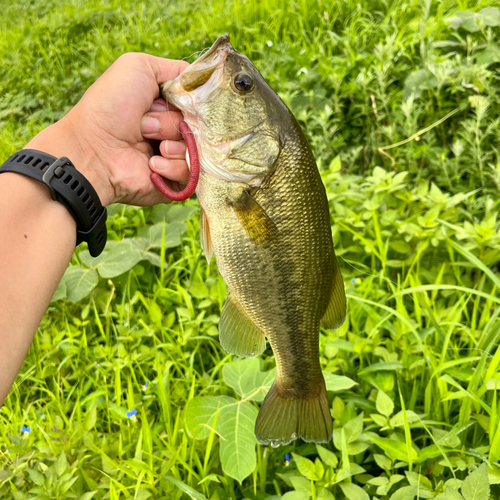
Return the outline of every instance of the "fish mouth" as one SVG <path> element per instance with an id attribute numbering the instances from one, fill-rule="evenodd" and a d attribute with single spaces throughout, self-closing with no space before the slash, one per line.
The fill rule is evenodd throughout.
<path id="1" fill-rule="evenodd" d="M 224 34 L 217 39 L 212 46 L 193 63 L 181 73 L 177 79 L 167 82 L 161 86 L 161 95 L 167 99 L 172 96 L 172 90 L 176 87 L 181 89 L 186 92 L 191 92 L 206 84 L 215 71 L 224 64 L 230 51 L 234 50 L 229 41 L 229 34 Z"/>

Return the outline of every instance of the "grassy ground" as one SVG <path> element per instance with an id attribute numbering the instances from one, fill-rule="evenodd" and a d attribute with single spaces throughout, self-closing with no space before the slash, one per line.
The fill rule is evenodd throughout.
<path id="1" fill-rule="evenodd" d="M 256 445 L 252 432 L 257 408 L 272 377 L 274 362 L 270 349 L 256 363 L 232 359 L 217 343 L 217 321 L 226 290 L 214 263 L 207 265 L 198 242 L 198 205 L 194 199 L 179 207 L 145 209 L 117 206 L 110 209 L 110 246 L 101 260 L 95 261 L 80 247 L 40 328 L 18 380 L 0 413 L 0 499 L 228 499 L 409 500 L 420 498 L 479 500 L 500 498 L 500 420 L 496 382 L 500 377 L 500 300 L 499 163 L 499 12 L 491 8 L 476 16 L 455 11 L 481 11 L 488 3 L 395 1 L 295 2 L 172 2 L 3 0 L 0 21 L 0 152 L 5 159 L 41 128 L 62 116 L 106 67 L 124 51 L 137 51 L 190 60 L 224 31 L 231 34 L 233 45 L 252 59 L 302 123 L 315 151 L 329 196 L 334 237 L 349 300 L 348 320 L 340 330 L 321 332 L 321 361 L 327 380 L 335 425 L 334 440 L 322 448 L 298 442 L 277 450 Z"/>

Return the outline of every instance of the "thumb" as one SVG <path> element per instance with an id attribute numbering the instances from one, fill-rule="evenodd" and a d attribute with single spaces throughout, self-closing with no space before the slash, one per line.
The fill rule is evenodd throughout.
<path id="1" fill-rule="evenodd" d="M 148 55 L 148 62 L 155 76 L 157 84 L 159 85 L 175 78 L 186 69 L 190 65 L 186 61 L 167 59 L 159 57 Z"/>

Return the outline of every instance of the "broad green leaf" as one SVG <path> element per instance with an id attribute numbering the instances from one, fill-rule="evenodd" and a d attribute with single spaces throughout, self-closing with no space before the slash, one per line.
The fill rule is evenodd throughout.
<path id="1" fill-rule="evenodd" d="M 191 283 L 189 290 L 192 296 L 198 299 L 202 299 L 206 298 L 209 294 L 209 290 L 206 284 L 202 281 L 198 279 L 194 279 Z"/>
<path id="2" fill-rule="evenodd" d="M 286 494 L 281 497 L 281 500 L 306 500 L 310 497 L 310 493 L 309 492 L 309 496 L 304 495 L 304 493 L 297 491 L 292 491 L 285 493 Z"/>
<path id="3" fill-rule="evenodd" d="M 361 375 L 366 373 L 382 371 L 395 371 L 400 370 L 404 368 L 403 364 L 399 362 L 380 362 L 369 366 L 358 373 Z"/>
<path id="4" fill-rule="evenodd" d="M 290 480 L 294 489 L 298 492 L 302 493 L 305 499 L 312 495 L 311 494 L 311 484 L 309 480 L 302 476 L 290 476 Z"/>
<path id="5" fill-rule="evenodd" d="M 181 243 L 181 235 L 185 233 L 186 229 L 186 224 L 182 222 L 174 222 L 167 224 L 161 223 L 156 224 L 149 229 L 150 242 L 150 246 L 154 248 L 161 248 L 162 244 L 163 232 L 165 232 L 165 248 L 171 248 L 179 246 Z"/>
<path id="6" fill-rule="evenodd" d="M 400 488 L 395 492 L 391 495 L 390 500 L 414 500 L 414 499 L 418 492 L 418 488 L 419 487 L 410 485 L 411 486 L 407 486 Z"/>
<path id="7" fill-rule="evenodd" d="M 331 467 L 336 468 L 338 464 L 338 458 L 333 452 L 318 444 L 316 446 L 319 455 L 321 459 L 327 466 Z"/>
<path id="8" fill-rule="evenodd" d="M 363 422 L 364 414 L 362 411 L 358 416 L 351 420 L 346 423 L 343 428 L 344 428 L 346 439 L 348 444 L 352 443 L 360 437 L 363 431 Z"/>
<path id="9" fill-rule="evenodd" d="M 213 481 L 218 483 L 222 483 L 221 482 L 219 478 L 216 474 L 208 474 L 208 475 L 198 482 L 198 484 L 201 484 L 207 481 Z"/>
<path id="10" fill-rule="evenodd" d="M 485 385 L 487 390 L 498 390 L 496 391 L 500 392 L 500 378 L 491 378 L 487 380 Z"/>
<path id="11" fill-rule="evenodd" d="M 390 419 L 390 425 L 393 427 L 403 426 L 404 424 L 404 413 L 403 411 L 399 411 L 395 416 Z M 411 410 L 406 410 L 406 417 L 409 424 L 414 423 L 419 421 L 419 418 L 417 414 Z"/>
<path id="12" fill-rule="evenodd" d="M 93 404 L 91 408 L 88 410 L 83 423 L 83 428 L 87 431 L 89 431 L 93 429 L 96 423 L 97 419 L 97 405 Z"/>
<path id="13" fill-rule="evenodd" d="M 325 379 L 326 387 L 327 391 L 338 391 L 347 390 L 358 384 L 353 380 L 348 377 L 336 375 L 329 372 L 323 371 L 323 374 Z"/>
<path id="14" fill-rule="evenodd" d="M 137 237 L 135 238 L 128 238 L 121 241 L 124 241 L 129 242 L 135 249 L 140 250 L 145 250 L 148 248 L 149 244 L 149 239 L 147 238 L 141 237 Z"/>
<path id="15" fill-rule="evenodd" d="M 335 500 L 335 498 L 333 494 L 325 487 L 321 489 L 320 489 L 316 498 L 318 500 Z"/>
<path id="16" fill-rule="evenodd" d="M 445 489 L 446 499 L 449 500 L 464 500 L 463 496 L 459 493 L 459 491 L 451 487 L 447 486 Z M 487 500 L 489 499 L 484 499 Z"/>
<path id="17" fill-rule="evenodd" d="M 125 461 L 126 465 L 127 465 L 133 469 L 139 470 L 153 474 L 154 474 L 154 472 L 149 465 L 144 462 L 143 461 L 132 458 Z"/>
<path id="18" fill-rule="evenodd" d="M 115 404 L 111 404 L 108 409 L 117 417 L 124 420 L 128 419 L 127 414 L 128 410 L 126 408 L 119 406 Z"/>
<path id="19" fill-rule="evenodd" d="M 487 466 L 486 464 L 482 464 L 464 480 L 461 491 L 465 500 L 487 500 L 490 496 L 490 488 L 489 484 Z"/>
<path id="20" fill-rule="evenodd" d="M 341 170 L 341 160 L 339 155 L 337 155 L 331 162 L 329 166 L 329 167 L 332 172 L 337 172 Z"/>
<path id="21" fill-rule="evenodd" d="M 216 430 L 220 433 L 223 438 L 220 444 L 220 454 L 223 471 L 230 476 L 241 482 L 254 471 L 256 464 L 256 457 L 255 448 L 257 441 L 254 432 L 255 424 L 258 414 L 258 410 L 250 402 L 236 402 L 233 404 L 223 407 L 220 415 L 217 421 Z"/>
<path id="22" fill-rule="evenodd" d="M 293 457 L 297 465 L 299 472 L 305 477 L 310 480 L 318 480 L 320 479 L 317 475 L 315 464 L 310 460 L 297 454 L 293 453 Z"/>
<path id="23" fill-rule="evenodd" d="M 429 479 L 421 474 L 419 474 L 413 471 L 405 471 L 406 476 L 409 484 L 412 485 L 418 486 L 421 488 L 425 488 L 429 490 L 432 490 L 433 488 L 432 484 Z"/>
<path id="24" fill-rule="evenodd" d="M 98 490 L 93 490 L 95 491 L 87 492 L 80 496 L 78 500 L 91 500 L 98 492 Z"/>
<path id="25" fill-rule="evenodd" d="M 484 25 L 489 26 L 500 26 L 500 9 L 497 7 L 487 7 L 482 9 L 478 14 L 483 17 L 483 21 Z"/>
<path id="26" fill-rule="evenodd" d="M 58 458 L 54 464 L 54 469 L 59 478 L 63 475 L 67 468 L 67 459 L 64 450 L 62 450 Z"/>
<path id="27" fill-rule="evenodd" d="M 55 292 L 51 300 L 51 303 L 63 299 L 67 297 L 67 288 L 65 279 L 61 279 Z"/>
<path id="28" fill-rule="evenodd" d="M 86 266 L 95 269 L 99 265 L 106 255 L 118 242 L 112 240 L 108 241 L 103 252 L 99 256 L 95 257 L 91 257 L 89 250 L 82 250 L 78 255 L 79 260 Z"/>
<path id="29" fill-rule="evenodd" d="M 235 390 L 241 396 L 246 399 L 257 401 L 263 401 L 275 378 L 276 370 L 274 369 L 264 373 L 260 369 L 260 360 L 257 358 L 251 358 L 234 361 L 232 363 L 224 365 L 222 371 L 224 382 Z"/>
<path id="30" fill-rule="evenodd" d="M 429 459 L 436 458 L 440 456 L 443 456 L 443 452 L 449 451 L 449 447 L 440 446 L 433 444 L 421 449 L 418 453 L 418 458 L 415 463 L 422 463 Z"/>
<path id="31" fill-rule="evenodd" d="M 370 439 L 381 448 L 392 458 L 395 460 L 400 460 L 405 462 L 409 462 L 408 451 L 406 443 L 386 438 L 382 438 L 371 435 L 366 435 Z M 410 446 L 411 461 L 415 462 L 418 457 L 416 450 Z"/>
<path id="32" fill-rule="evenodd" d="M 149 251 L 139 250 L 140 256 L 141 256 L 141 260 L 146 260 L 148 261 L 153 265 L 161 268 L 161 260 L 160 256 L 153 252 Z M 164 268 L 167 268 L 167 264 L 165 264 Z"/>
<path id="33" fill-rule="evenodd" d="M 385 417 L 390 417 L 394 410 L 394 404 L 392 400 L 386 393 L 381 390 L 379 390 L 377 395 L 376 404 L 377 411 L 381 414 L 387 416 Z"/>
<path id="34" fill-rule="evenodd" d="M 98 277 L 97 272 L 93 269 L 89 269 L 78 266 L 70 266 L 66 271 L 63 278 L 66 284 L 67 292 L 67 297 L 70 302 L 75 303 L 81 300 L 90 294 L 90 292 L 98 285 Z"/>
<path id="35" fill-rule="evenodd" d="M 376 494 L 382 496 L 388 494 L 392 487 L 392 486 L 405 479 L 405 477 L 399 474 L 395 474 L 390 476 L 390 480 L 384 477 L 376 478 L 369 483 L 378 486 Z"/>
<path id="36" fill-rule="evenodd" d="M 176 204 L 162 205 L 156 205 L 152 210 L 150 217 L 151 220 L 156 223 L 164 222 L 168 223 L 175 222 L 184 222 L 192 217 L 197 212 L 198 208 L 194 206 L 186 205 L 175 203 Z"/>
<path id="37" fill-rule="evenodd" d="M 215 416 L 217 415 L 217 422 L 220 416 L 220 409 L 228 404 L 233 404 L 236 400 L 227 396 L 209 396 L 207 397 L 196 397 L 190 400 L 186 408 L 186 413 L 185 420 L 187 428 L 190 434 L 197 439 L 201 440 L 207 438 L 216 422 Z"/>
<path id="38" fill-rule="evenodd" d="M 318 458 L 317 457 L 314 463 L 316 471 L 316 477 L 319 479 L 317 480 L 321 480 L 324 474 L 324 467 L 320 459 Z"/>
<path id="39" fill-rule="evenodd" d="M 42 474 L 35 470 L 30 468 L 26 468 L 31 479 L 35 484 L 39 486 L 43 486 L 44 484 L 44 477 Z"/>
<path id="40" fill-rule="evenodd" d="M 391 459 L 384 455 L 378 454 L 373 454 L 374 458 L 377 465 L 381 468 L 387 471 L 389 471 L 392 467 L 392 463 Z"/>
<path id="41" fill-rule="evenodd" d="M 195 397 L 188 404 L 186 411 L 186 424 L 189 431 L 197 439 L 203 439 L 207 437 L 215 421 L 215 431 L 221 437 L 220 446 L 220 454 L 223 471 L 240 482 L 255 470 L 256 463 L 255 446 L 257 442 L 254 432 L 254 427 L 258 412 L 256 408 L 250 403 L 236 400 L 226 396 L 209 397 Z"/>
<path id="42" fill-rule="evenodd" d="M 340 484 L 341 489 L 348 500 L 370 500 L 369 495 L 359 486 L 352 483 L 345 484 Z"/>
<path id="43" fill-rule="evenodd" d="M 434 498 L 434 494 L 430 491 L 415 485 L 410 485 L 398 489 L 390 498 L 390 500 L 412 500 L 417 498 L 420 499 L 425 499 Z"/>
<path id="44" fill-rule="evenodd" d="M 127 241 L 123 241 L 113 246 L 114 247 L 108 252 L 107 252 L 96 267 L 96 268 L 102 278 L 113 278 L 122 274 L 133 268 L 142 258 L 141 252 L 133 247 L 131 243 Z"/>
<path id="45" fill-rule="evenodd" d="M 189 496 L 193 500 L 207 500 L 207 498 L 203 495 L 181 481 L 169 475 L 162 476 L 177 486 L 177 488 Z"/>

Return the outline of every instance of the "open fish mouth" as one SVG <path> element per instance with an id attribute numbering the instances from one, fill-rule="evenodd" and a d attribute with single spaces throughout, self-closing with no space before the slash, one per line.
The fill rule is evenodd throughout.
<path id="1" fill-rule="evenodd" d="M 234 50 L 229 41 L 229 34 L 224 34 L 217 39 L 207 52 L 206 52 L 191 65 L 175 80 L 169 81 L 162 85 L 161 92 L 164 97 L 175 104 L 175 96 L 179 91 L 190 92 L 200 88 L 208 82 L 216 70 L 224 65 L 230 51 Z"/>

